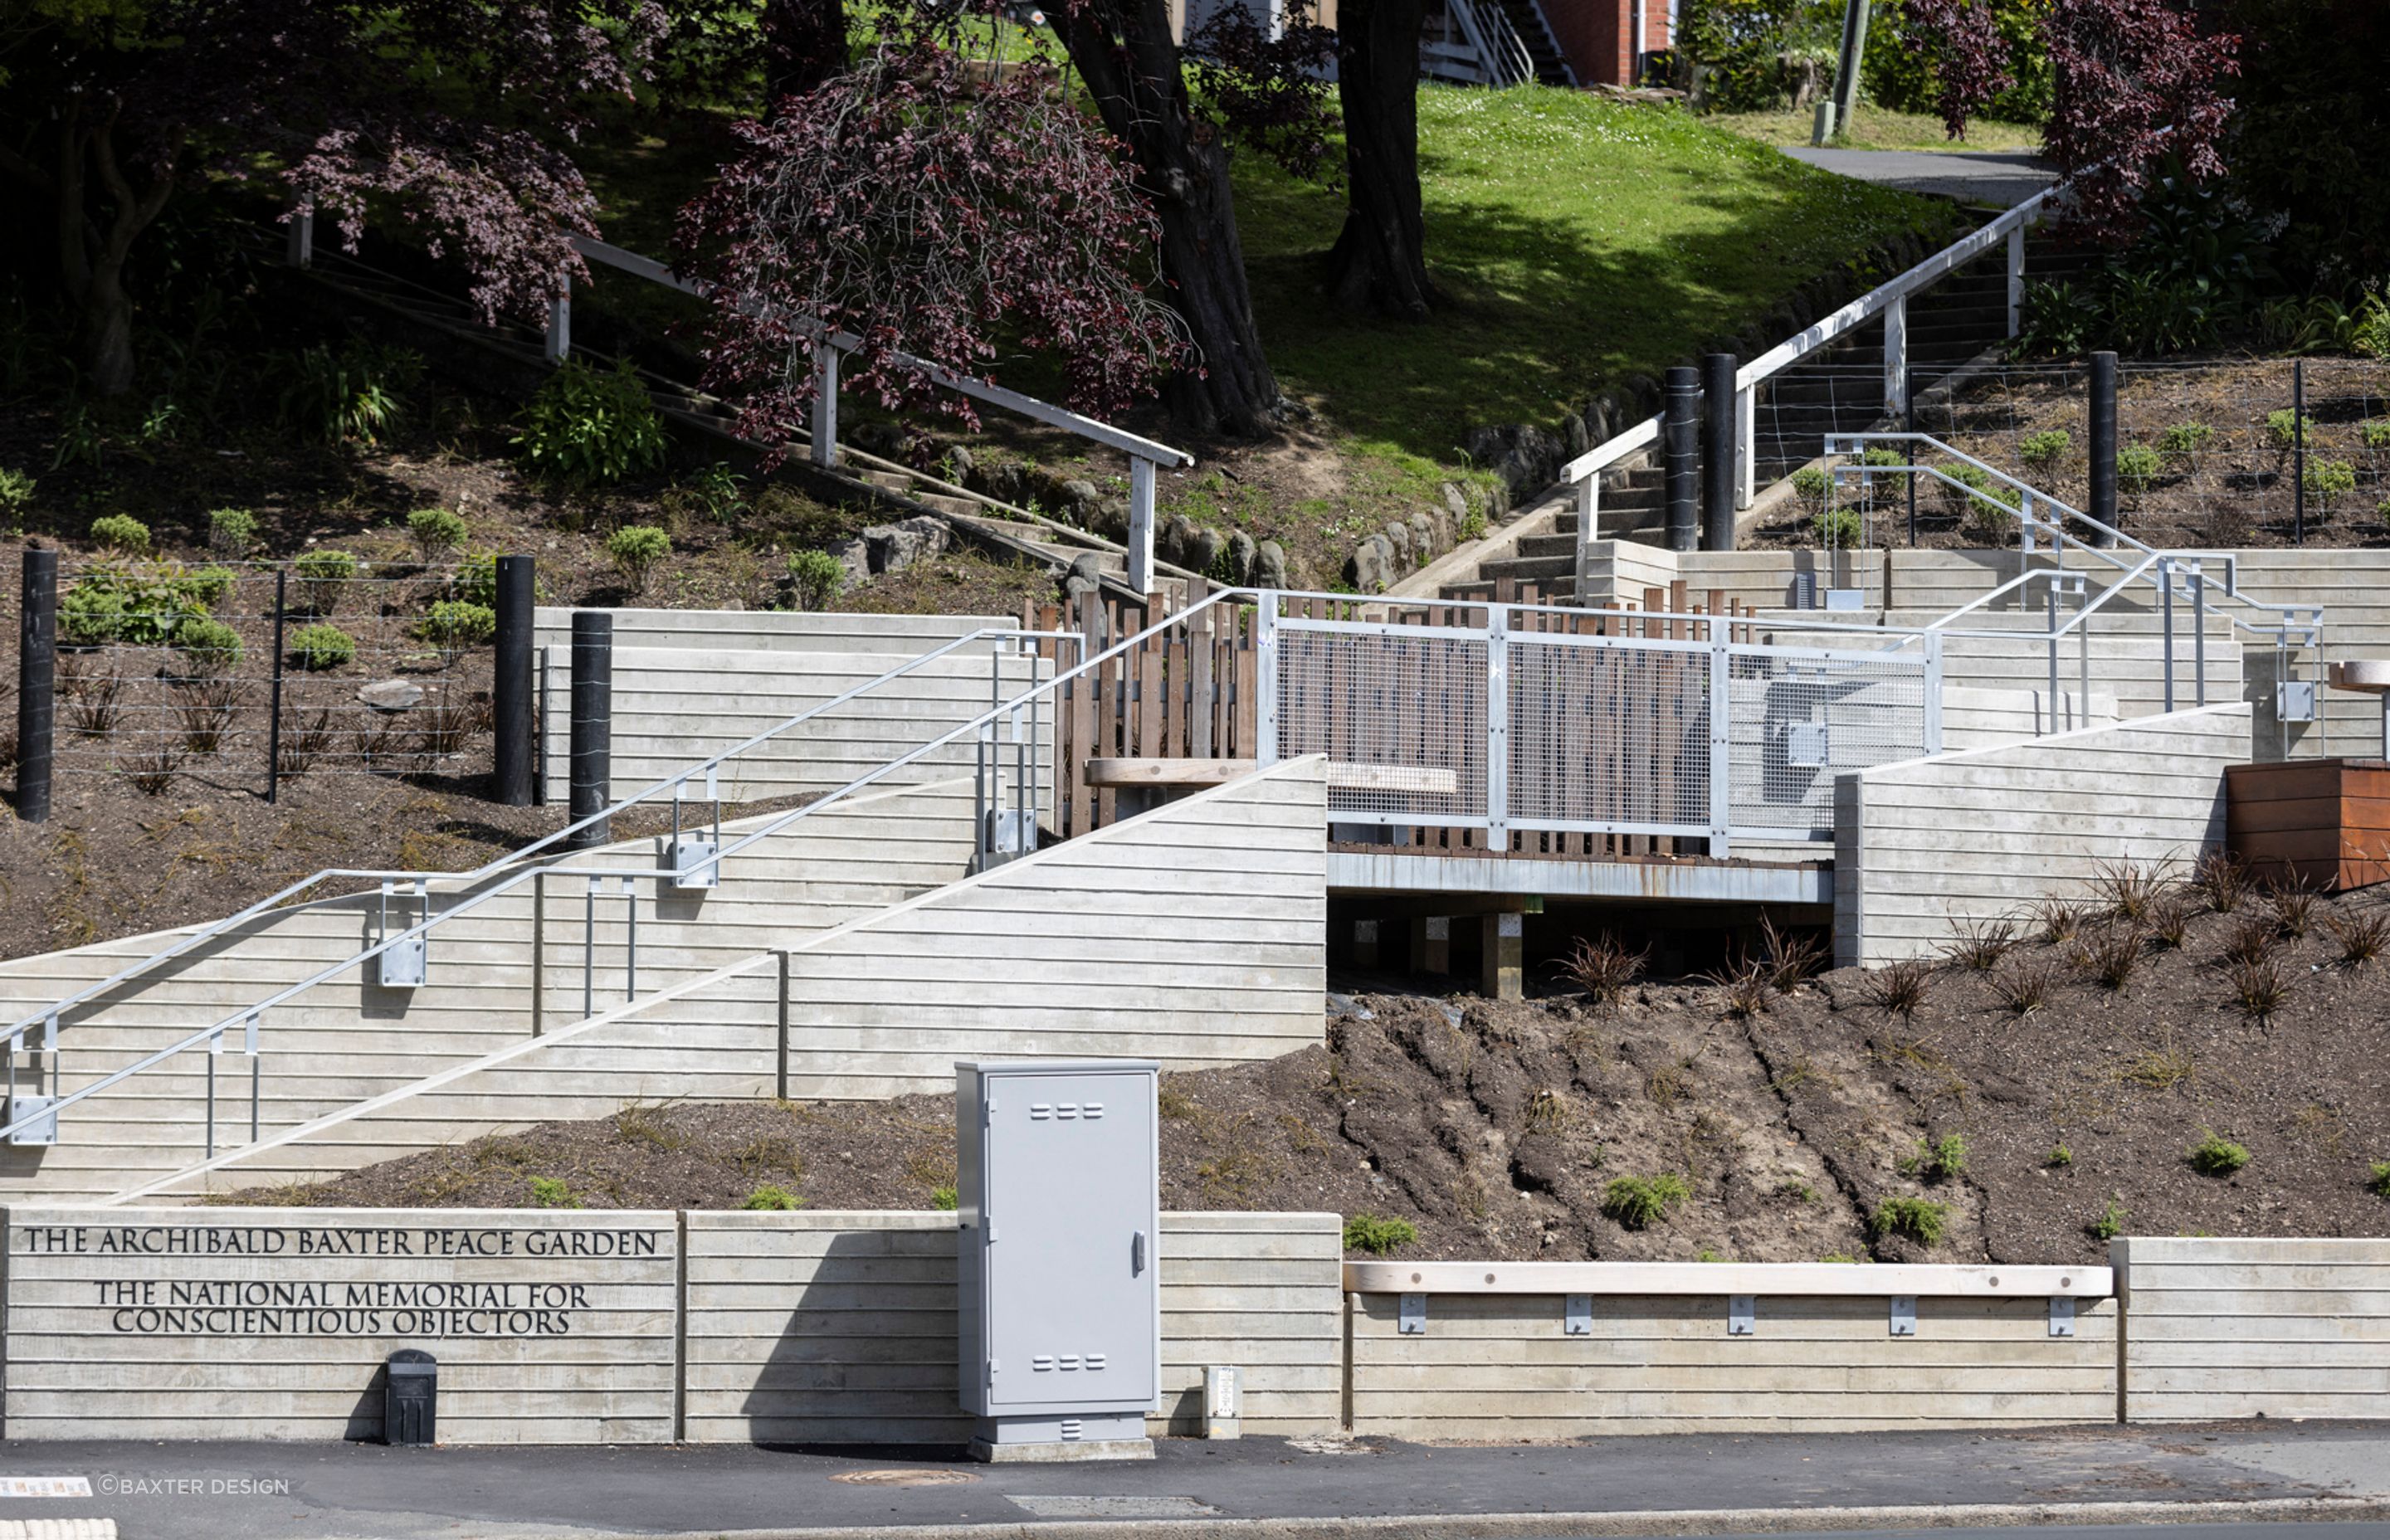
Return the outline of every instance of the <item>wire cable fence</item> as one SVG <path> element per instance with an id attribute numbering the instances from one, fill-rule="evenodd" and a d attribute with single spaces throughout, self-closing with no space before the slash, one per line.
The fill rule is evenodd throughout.
<path id="1" fill-rule="evenodd" d="M 272 799 L 288 779 L 320 775 L 479 776 L 491 769 L 495 558 L 471 556 L 460 563 L 371 562 L 335 551 L 314 551 L 289 562 L 187 565 L 167 561 L 96 559 L 59 573 L 54 768 L 58 775 L 121 776 L 147 794 L 161 795 L 180 778 L 221 789 L 253 787 Z"/>

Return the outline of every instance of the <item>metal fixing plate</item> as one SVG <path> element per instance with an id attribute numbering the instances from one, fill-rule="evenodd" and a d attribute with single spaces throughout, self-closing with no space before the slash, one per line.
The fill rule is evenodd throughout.
<path id="1" fill-rule="evenodd" d="M 1732 1295 L 1728 1301 L 1728 1336 L 1747 1336 L 1755 1335 L 1756 1297 L 1750 1295 Z"/>
<path id="2" fill-rule="evenodd" d="M 1593 1329 L 1592 1315 L 1592 1296 L 1588 1294 L 1569 1294 L 1564 1297 L 1564 1335 L 1590 1335 Z"/>
<path id="3" fill-rule="evenodd" d="M 1408 1335 L 1425 1334 L 1427 1326 L 1427 1295 L 1423 1293 L 1403 1293 L 1399 1300 L 1398 1334 Z"/>
<path id="4" fill-rule="evenodd" d="M 2053 1338 L 2073 1338 L 2075 1334 L 2075 1300 L 2071 1296 L 2051 1296 L 2049 1301 L 2049 1335 Z"/>
<path id="5" fill-rule="evenodd" d="M 1889 1302 L 1889 1332 L 1892 1337 L 1914 1337 L 1917 1333 L 1917 1299 L 1913 1296 L 1891 1296 Z"/>

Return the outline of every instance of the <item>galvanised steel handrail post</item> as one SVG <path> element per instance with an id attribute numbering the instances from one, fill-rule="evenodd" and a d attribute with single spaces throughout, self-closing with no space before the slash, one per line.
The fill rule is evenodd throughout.
<path id="1" fill-rule="evenodd" d="M 1278 624 L 1280 596 L 1276 590 L 1264 591 L 1257 604 L 1254 629 L 1254 647 L 1256 657 L 1256 734 L 1255 757 L 1258 767 L 1266 767 L 1279 763 L 1280 739 L 1281 686 L 1279 664 L 1280 638 Z"/>
<path id="2" fill-rule="evenodd" d="M 1731 743 L 1730 738 L 1731 651 L 1730 643 L 1722 638 L 1719 626 L 1714 620 L 1707 628 L 1709 718 L 1707 778 L 1709 823 L 1708 853 L 1713 858 L 1724 858 L 1729 853 L 1732 808 Z"/>
<path id="3" fill-rule="evenodd" d="M 2161 558 L 2158 563 L 2161 597 L 2163 661 L 2162 673 L 2164 710 L 2169 714 L 2175 710 L 2175 634 L 2174 612 L 2175 589 L 2172 558 Z"/>
<path id="4" fill-rule="evenodd" d="M 1508 851 L 1510 829 L 1510 786 L 1509 610 L 1505 605 L 1488 605 L 1486 700 L 1486 753 L 1485 776 L 1489 850 Z"/>

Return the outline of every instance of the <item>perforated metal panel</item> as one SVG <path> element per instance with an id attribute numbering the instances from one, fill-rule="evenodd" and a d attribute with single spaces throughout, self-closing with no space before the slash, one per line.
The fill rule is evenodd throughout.
<path id="1" fill-rule="evenodd" d="M 1511 637 L 1510 821 L 1517 828 L 1628 832 L 1701 832 L 1710 828 L 1709 648 L 1620 639 L 1525 635 Z"/>
<path id="2" fill-rule="evenodd" d="M 1803 649 L 1739 646 L 1729 649 L 1729 824 L 1736 830 L 1781 838 L 1825 840 L 1833 832 L 1833 783 L 1836 774 L 1914 757 L 1926 751 L 1926 673 L 1922 661 L 1913 656 L 1831 654 Z"/>
<path id="3" fill-rule="evenodd" d="M 1322 752 L 1338 764 L 1383 768 L 1389 785 L 1330 787 L 1330 818 L 1337 822 L 1391 825 L 1482 826 L 1487 818 L 1489 638 L 1480 633 L 1446 628 L 1284 619 L 1279 622 L 1278 705 L 1281 758 Z M 1451 772 L 1453 791 L 1426 790 L 1427 780 L 1406 786 L 1403 772 L 1420 769 Z"/>

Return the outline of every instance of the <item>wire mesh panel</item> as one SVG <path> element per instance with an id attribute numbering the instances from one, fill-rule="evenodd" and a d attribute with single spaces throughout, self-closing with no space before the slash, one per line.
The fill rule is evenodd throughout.
<path id="1" fill-rule="evenodd" d="M 1704 835 L 1710 830 L 1710 652 L 1706 645 L 1669 645 L 1647 640 L 1522 634 L 1510 638 L 1510 822 L 1521 829 Z"/>
<path id="2" fill-rule="evenodd" d="M 1919 756 L 1926 752 L 1929 678 L 1923 659 L 1895 654 L 1855 655 L 1736 644 L 1729 650 L 1728 732 L 1730 828 L 1745 836 L 1822 841 L 1833 833 L 1833 785 L 1835 775 Z"/>
<path id="3" fill-rule="evenodd" d="M 1288 619 L 1278 621 L 1279 754 L 1283 758 L 1323 752 L 1338 769 L 1330 788 L 1330 815 L 1339 822 L 1388 825 L 1483 826 L 1487 821 L 1488 670 L 1490 641 L 1483 633 L 1421 626 L 1396 626 Z"/>

